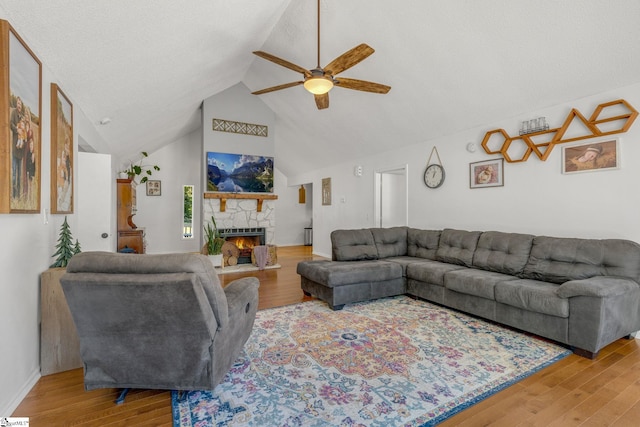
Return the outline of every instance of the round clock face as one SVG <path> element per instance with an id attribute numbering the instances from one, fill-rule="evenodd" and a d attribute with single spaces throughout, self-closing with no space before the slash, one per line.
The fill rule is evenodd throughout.
<path id="1" fill-rule="evenodd" d="M 438 188 L 443 184 L 445 176 L 445 172 L 442 166 L 437 164 L 432 164 L 427 167 L 425 171 L 424 178 L 425 185 L 430 188 Z"/>

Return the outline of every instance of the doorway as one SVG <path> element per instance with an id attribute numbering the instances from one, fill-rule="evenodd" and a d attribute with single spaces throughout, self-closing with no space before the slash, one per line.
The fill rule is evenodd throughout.
<path id="1" fill-rule="evenodd" d="M 392 168 L 379 170 L 375 172 L 375 206 L 374 219 L 376 227 L 408 226 L 408 165 L 404 165 Z"/>

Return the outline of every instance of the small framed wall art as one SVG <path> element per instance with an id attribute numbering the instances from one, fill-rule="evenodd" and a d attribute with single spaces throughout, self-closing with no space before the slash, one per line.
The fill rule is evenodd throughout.
<path id="1" fill-rule="evenodd" d="M 591 143 L 562 147 L 562 173 L 567 174 L 617 169 L 620 167 L 619 139 L 610 139 L 601 142 Z"/>
<path id="2" fill-rule="evenodd" d="M 502 186 L 504 185 L 503 175 L 504 163 L 504 158 L 496 159 L 470 163 L 470 189 Z"/>
<path id="3" fill-rule="evenodd" d="M 146 195 L 149 196 L 161 196 L 161 181 L 159 180 L 149 180 L 147 181 L 146 182 Z"/>
<path id="4" fill-rule="evenodd" d="M 322 181 L 322 205 L 331 205 L 332 194 L 331 193 L 331 179 L 330 177 L 328 178 L 323 178 Z"/>
<path id="5" fill-rule="evenodd" d="M 4 131 L 0 140 L 0 213 L 40 213 L 41 179 L 41 98 L 41 63 L 7 21 L 0 19 L 0 76 L 0 128 Z"/>
<path id="6" fill-rule="evenodd" d="M 55 83 L 51 83 L 51 199 L 51 213 L 56 214 L 69 214 L 73 212 L 73 106 L 61 89 Z"/>

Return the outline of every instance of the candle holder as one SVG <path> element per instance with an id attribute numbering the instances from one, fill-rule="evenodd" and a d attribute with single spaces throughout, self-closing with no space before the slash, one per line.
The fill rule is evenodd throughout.
<path id="1" fill-rule="evenodd" d="M 541 117 L 529 120 L 522 121 L 521 126 L 519 132 L 520 135 L 530 134 L 549 130 L 549 126 L 546 121 L 546 117 Z"/>

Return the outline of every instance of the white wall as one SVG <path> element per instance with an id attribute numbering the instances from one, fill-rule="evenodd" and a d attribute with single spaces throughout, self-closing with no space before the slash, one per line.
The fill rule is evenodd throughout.
<path id="1" fill-rule="evenodd" d="M 40 376 L 39 365 L 39 328 L 40 314 L 39 309 L 40 275 L 54 260 L 52 256 L 65 215 L 50 215 L 50 131 L 51 116 L 50 105 L 50 83 L 54 82 L 60 85 L 74 106 L 74 154 L 77 154 L 78 132 L 94 127 L 82 113 L 81 106 L 74 104 L 74 94 L 65 91 L 65 82 L 57 80 L 44 63 L 42 69 L 41 124 L 41 211 L 37 214 L 0 214 L 0 234 L 2 241 L 0 248 L 0 270 L 2 274 L 0 281 L 0 300 L 2 304 L 2 320 L 0 324 L 0 342 L 2 346 L 0 353 L 0 416 L 9 416 Z M 77 223 L 75 214 L 66 215 L 73 235 Z M 29 37 L 21 32 L 20 27 L 15 29 L 29 46 Z M 12 20 L 0 7 L 0 19 Z M 92 135 L 91 139 L 103 147 L 105 142 Z"/>
<path id="2" fill-rule="evenodd" d="M 635 123 L 628 132 L 604 138 L 580 141 L 574 144 L 586 143 L 616 137 L 620 138 L 621 169 L 566 175 L 561 174 L 561 145 L 555 147 L 547 161 L 541 161 L 533 155 L 524 163 L 504 163 L 504 187 L 469 189 L 469 163 L 500 157 L 486 154 L 479 146 L 486 132 L 498 128 L 503 128 L 511 135 L 517 135 L 520 121 L 545 115 L 551 127 L 559 127 L 572 108 L 576 108 L 588 118 L 598 104 L 618 99 L 625 99 L 636 108 L 640 108 L 640 84 L 631 86 L 573 101 L 565 104 L 492 123 L 457 134 L 419 143 L 409 147 L 359 159 L 356 163 L 363 166 L 364 174 L 360 179 L 352 174 L 355 163 L 341 164 L 289 178 L 289 182 L 311 182 L 319 189 L 323 177 L 332 177 L 333 205 L 322 207 L 319 192 L 313 196 L 314 252 L 325 257 L 330 255 L 329 232 L 339 228 L 357 228 L 373 226 L 374 186 L 373 171 L 390 168 L 406 162 L 409 166 L 409 225 L 413 227 L 439 229 L 447 227 L 464 229 L 495 230 L 574 237 L 599 238 L 624 238 L 640 242 L 640 203 L 637 186 L 640 181 L 640 120 Z M 431 191 L 423 183 L 423 175 L 427 160 L 434 144 L 438 149 L 446 174 L 446 180 L 442 187 Z M 473 154 L 464 149 L 470 141 L 476 143 L 479 149 Z M 346 203 L 338 203 L 341 196 L 345 197 Z"/>
<path id="3" fill-rule="evenodd" d="M 146 196 L 146 184 L 137 185 L 137 213 L 133 219 L 134 223 L 145 230 L 146 253 L 198 252 L 200 248 L 200 213 L 202 189 L 200 178 L 201 139 L 202 133 L 199 129 L 151 154 L 144 160 L 144 164 L 160 166 L 160 171 L 154 172 L 150 179 L 161 181 L 161 196 Z M 183 185 L 194 185 L 193 229 L 194 235 L 193 239 L 184 239 L 182 235 L 183 213 Z"/>
<path id="4" fill-rule="evenodd" d="M 306 201 L 303 205 L 299 203 L 299 194 L 300 184 L 293 185 L 289 185 L 286 176 L 277 169 L 275 193 L 279 196 L 275 204 L 278 215 L 278 220 L 276 224 L 275 241 L 276 245 L 281 246 L 285 246 L 300 245 L 304 244 L 304 227 L 311 227 L 312 209 L 312 185 L 304 185 L 306 194 Z"/>

